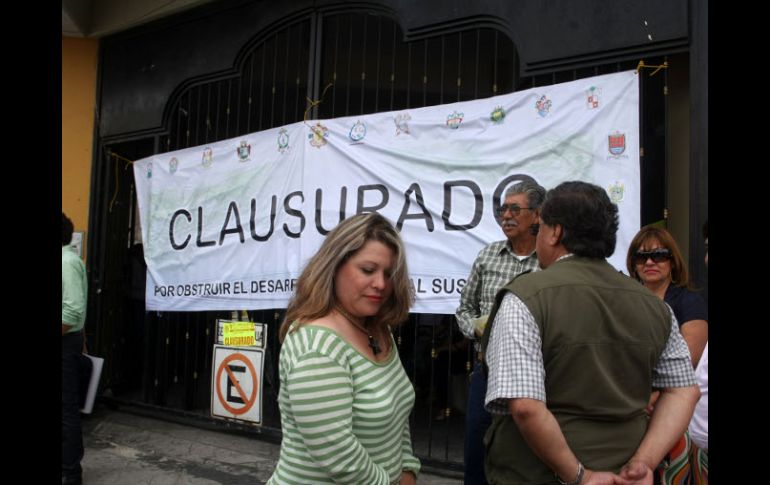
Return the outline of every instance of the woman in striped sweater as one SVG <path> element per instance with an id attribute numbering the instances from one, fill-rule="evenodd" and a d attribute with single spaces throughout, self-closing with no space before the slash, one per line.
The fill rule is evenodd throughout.
<path id="1" fill-rule="evenodd" d="M 280 386 L 279 403 L 283 436 L 278 463 L 268 485 L 339 483 L 362 485 L 414 484 L 421 465 L 412 450 L 408 418 L 414 403 L 414 390 L 402 366 L 390 329 L 406 321 L 413 300 L 402 241 L 391 224 L 378 213 L 351 216 L 330 232 L 316 255 L 308 262 L 299 279 L 279 334 L 282 344 L 279 361 Z"/>

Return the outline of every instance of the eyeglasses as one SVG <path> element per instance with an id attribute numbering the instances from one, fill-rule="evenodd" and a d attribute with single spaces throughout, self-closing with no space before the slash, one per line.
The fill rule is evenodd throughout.
<path id="1" fill-rule="evenodd" d="M 522 210 L 535 210 L 527 207 L 521 207 L 515 204 L 504 204 L 500 206 L 496 209 L 496 215 L 503 216 L 509 209 L 514 216 L 519 216 Z"/>
<path id="2" fill-rule="evenodd" d="M 671 259 L 671 250 L 664 248 L 660 248 L 650 251 L 637 251 L 634 255 L 634 260 L 636 264 L 645 264 L 648 259 L 652 259 L 652 261 L 656 263 L 660 263 Z"/>

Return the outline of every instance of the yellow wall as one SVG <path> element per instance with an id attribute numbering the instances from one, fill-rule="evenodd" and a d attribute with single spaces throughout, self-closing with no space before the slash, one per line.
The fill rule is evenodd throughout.
<path id="1" fill-rule="evenodd" d="M 62 209 L 73 222 L 75 230 L 86 232 L 88 228 L 88 212 L 93 140 L 98 41 L 94 39 L 62 37 Z M 83 257 L 88 241 L 87 232 L 83 249 Z"/>

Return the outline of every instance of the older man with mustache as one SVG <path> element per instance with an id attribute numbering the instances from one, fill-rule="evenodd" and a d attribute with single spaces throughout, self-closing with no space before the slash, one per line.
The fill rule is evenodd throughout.
<path id="1" fill-rule="evenodd" d="M 528 178 L 506 190 L 503 203 L 496 211 L 506 239 L 489 244 L 480 251 L 474 263 L 467 283 L 463 288 L 460 305 L 456 313 L 459 328 L 467 338 L 474 340 L 476 351 L 480 350 L 477 340 L 481 337 L 486 320 L 492 308 L 497 291 L 518 275 L 525 272 L 538 270 L 538 260 L 535 250 L 537 227 L 539 220 L 539 209 L 545 197 L 546 190 L 532 179 Z M 491 416 L 484 408 L 487 380 L 477 359 L 471 375 L 466 413 L 464 455 L 465 474 L 464 481 L 465 485 L 485 485 L 487 481 L 484 472 L 484 450 L 483 437 L 491 422 Z"/>

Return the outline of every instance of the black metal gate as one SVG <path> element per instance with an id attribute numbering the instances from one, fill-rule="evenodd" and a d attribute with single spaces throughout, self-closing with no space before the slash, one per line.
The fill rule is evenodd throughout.
<path id="1" fill-rule="evenodd" d="M 437 36 L 406 40 L 391 11 L 373 9 L 359 10 L 327 8 L 289 18 L 260 33 L 244 46 L 232 71 L 187 81 L 177 88 L 165 107 L 164 131 L 134 139 L 116 137 L 98 140 L 98 156 L 95 164 L 89 266 L 91 276 L 87 330 L 91 348 L 106 359 L 103 381 L 107 394 L 117 401 L 203 421 L 210 417 L 212 354 L 216 318 L 230 318 L 230 312 L 144 312 L 144 263 L 140 248 L 136 245 L 137 219 L 132 169 L 129 162 L 150 155 L 208 143 L 299 121 L 306 117 L 319 119 L 412 108 L 482 98 L 636 67 L 635 61 L 529 77 L 519 77 L 516 47 L 503 32 L 490 27 L 467 27 Z M 465 397 L 472 350 L 458 330 L 454 316 L 413 314 L 397 336 L 401 357 L 418 393 L 411 422 L 416 452 L 425 462 L 461 470 Z M 642 157 L 643 224 L 660 219 L 664 205 L 665 143 L 665 73 L 642 81 Z M 282 309 L 249 311 L 249 318 L 269 325 L 263 392 L 263 425 L 260 430 L 234 424 L 227 426 L 275 437 L 281 435 L 278 408 L 277 329 L 282 317 Z M 322 101 L 312 106 L 307 99 Z M 664 59 L 647 59 L 650 64 Z"/>

